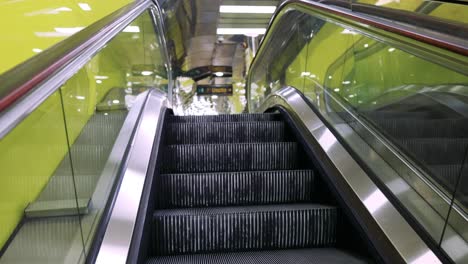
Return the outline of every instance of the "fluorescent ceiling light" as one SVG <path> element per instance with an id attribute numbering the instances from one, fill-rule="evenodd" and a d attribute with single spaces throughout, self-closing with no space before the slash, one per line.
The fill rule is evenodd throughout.
<path id="1" fill-rule="evenodd" d="M 266 28 L 218 28 L 217 30 L 217 34 L 220 35 L 235 35 L 239 34 L 248 35 L 258 35 L 265 34 L 266 30 Z"/>
<path id="2" fill-rule="evenodd" d="M 71 12 L 72 10 L 71 8 L 67 7 L 60 7 L 58 8 L 53 8 L 55 9 L 49 8 L 43 9 L 36 11 L 23 14 L 26 16 L 48 15 L 53 15 L 58 14 L 61 12 Z"/>
<path id="3" fill-rule="evenodd" d="M 35 35 L 39 37 L 66 37 L 70 36 L 79 31 L 85 28 L 83 27 L 71 27 L 69 28 L 53 28 L 56 30 L 53 32 L 35 32 Z"/>
<path id="4" fill-rule="evenodd" d="M 123 31 L 123 32 L 134 33 L 138 33 L 140 32 L 140 28 L 137 26 L 127 26 Z"/>
<path id="5" fill-rule="evenodd" d="M 71 27 L 67 28 L 54 28 L 56 32 L 60 33 L 67 34 L 71 35 L 80 31 L 85 28 L 83 27 Z"/>
<path id="6" fill-rule="evenodd" d="M 153 72 L 151 71 L 143 71 L 140 73 L 144 76 L 149 76 L 153 74 Z"/>
<path id="7" fill-rule="evenodd" d="M 87 11 L 91 11 L 91 8 L 89 4 L 87 3 L 78 3 L 79 6 L 82 10 Z"/>
<path id="8" fill-rule="evenodd" d="M 352 31 L 348 29 L 344 29 L 342 32 L 342 34 L 346 34 L 357 35 L 357 32 Z"/>
<path id="9" fill-rule="evenodd" d="M 255 6 L 235 5 L 221 5 L 220 8 L 220 13 L 257 13 L 270 14 L 275 12 L 276 8 L 275 6 Z"/>

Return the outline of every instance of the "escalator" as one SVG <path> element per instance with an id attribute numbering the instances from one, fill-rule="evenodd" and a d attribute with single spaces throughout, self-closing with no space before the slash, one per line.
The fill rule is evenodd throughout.
<path id="1" fill-rule="evenodd" d="M 463 109 L 468 110 L 467 104 L 461 104 L 456 95 L 447 95 L 453 99 L 450 104 L 445 105 L 434 100 L 431 96 L 424 94 L 417 94 L 395 103 L 390 104 L 365 114 L 368 119 L 406 154 L 421 167 L 429 171 L 431 175 L 431 179 L 441 186 L 450 193 L 456 191 L 458 186 L 464 186 L 464 182 L 457 182 L 459 176 L 464 170 L 466 151 L 468 144 L 468 118 L 457 110 Z M 468 201 L 465 193 L 460 193 L 457 197 L 458 202 L 466 206 Z"/>
<path id="2" fill-rule="evenodd" d="M 370 256 L 358 234 L 350 238 L 350 222 L 338 203 L 328 192 L 325 180 L 310 160 L 288 125 L 279 113 L 271 114 L 251 114 L 208 116 L 167 116 L 165 123 L 165 143 L 161 153 L 161 165 L 155 176 L 155 209 L 151 213 L 151 223 L 143 233 L 152 233 L 148 246 L 148 264 L 167 263 L 278 263 L 369 263 Z"/>
<path id="3" fill-rule="evenodd" d="M 6 84 L 0 97 L 0 150 L 0 164 L 3 168 L 0 185 L 0 263 L 226 263 L 464 263 L 468 261 L 466 166 L 468 158 L 468 101 L 463 89 L 468 70 L 468 48 L 458 36 L 448 37 L 446 31 L 435 32 L 445 21 L 432 22 L 430 30 L 382 18 L 399 11 L 394 10 L 381 17 L 375 15 L 387 9 L 378 7 L 366 14 L 363 6 L 356 12 L 344 1 L 285 1 L 278 9 L 251 65 L 245 65 L 249 72 L 245 80 L 234 85 L 236 106 L 225 104 L 222 109 L 248 109 L 248 113 L 225 115 L 178 115 L 187 110 L 202 108 L 217 95 L 196 97 L 191 82 L 183 87 L 181 70 L 189 67 L 184 58 L 190 51 L 186 45 L 186 26 L 196 21 L 196 2 L 144 0 L 132 3 L 0 76 Z M 188 100 L 178 100 L 176 91 L 186 87 Z M 435 92 L 448 87 L 454 91 L 447 94 Z M 182 9 L 185 18 L 177 19 Z"/>

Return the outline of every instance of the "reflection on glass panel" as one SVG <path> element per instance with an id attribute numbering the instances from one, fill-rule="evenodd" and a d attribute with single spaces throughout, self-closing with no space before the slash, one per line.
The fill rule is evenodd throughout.
<path id="1" fill-rule="evenodd" d="M 123 125 L 128 112 L 133 106 L 138 95 L 150 88 L 156 87 L 162 90 L 167 90 L 167 74 L 162 55 L 159 39 L 149 12 L 145 12 L 115 37 L 71 79 L 60 89 L 64 97 L 66 123 L 69 131 L 68 133 L 78 198 L 82 203 L 87 205 L 86 212 L 82 217 L 83 237 L 88 246 L 92 240 L 93 234 L 107 200 L 107 196 L 115 179 L 121 160 L 108 160 L 113 149 L 125 147 L 114 144 Z"/>
<path id="2" fill-rule="evenodd" d="M 68 148 L 60 93 L 56 92 L 43 103 L 20 124 L 0 141 L 0 166 L 2 172 L 0 178 L 0 245 L 5 252 L 0 259 L 0 263 L 23 263 L 30 261 L 45 263 L 64 263 L 68 260 L 76 262 L 83 252 L 83 248 L 78 211 L 76 204 L 72 170 L 69 161 Z M 57 188 L 69 194 L 67 201 L 57 199 L 57 193 L 49 190 L 57 190 Z M 45 220 L 45 214 L 63 214 L 63 217 L 56 217 L 51 221 Z M 53 209 L 57 205 L 61 207 L 61 211 Z M 53 180 L 51 175 L 58 175 Z"/>
<path id="3" fill-rule="evenodd" d="M 152 87 L 167 91 L 167 73 L 162 54 L 162 48 L 150 12 L 145 12 L 115 37 L 53 95 L 0 142 L 0 165 L 2 169 L 0 180 L 0 245 L 6 248 L 5 254 L 0 257 L 0 263 L 27 263 L 31 261 L 46 263 L 76 263 L 83 262 L 86 251 L 92 243 L 93 236 L 116 178 L 128 141 L 120 144 L 115 144 L 128 113 L 141 93 Z M 110 159 L 111 153 L 122 153 L 120 156 Z"/>
<path id="4" fill-rule="evenodd" d="M 421 0 L 357 0 L 356 3 L 363 4 L 367 4 L 372 5 L 389 8 L 404 10 L 409 11 L 413 11 L 419 8 L 417 7 L 427 1 Z"/>
<path id="5" fill-rule="evenodd" d="M 375 38 L 349 27 L 318 19 L 312 16 L 303 17 L 295 11 L 290 12 L 298 19 L 292 19 L 285 15 L 265 43 L 262 54 L 253 69 L 250 81 L 252 108 L 259 107 L 268 94 L 280 87 L 294 86 L 306 96 L 338 131 L 354 131 L 355 138 L 365 141 L 384 160 L 387 167 L 398 177 L 398 181 L 384 181 L 382 169 L 373 164 L 369 165 L 381 179 L 403 202 L 436 241 L 440 241 L 444 228 L 444 219 L 449 214 L 450 202 L 462 170 L 468 145 L 468 73 L 463 71 L 463 67 L 442 64 L 442 60 L 426 58 L 414 50 L 410 53 L 402 43 L 390 45 L 381 37 Z M 289 35 L 282 33 L 285 28 L 296 28 L 300 23 L 305 41 L 297 42 Z M 461 208 L 466 208 L 468 191 L 460 189 L 455 201 Z M 363 159 L 368 153 L 353 142 L 349 141 L 349 145 Z M 276 60 L 282 52 L 293 58 L 289 61 Z M 286 40 L 297 44 L 294 48 L 283 48 Z M 446 56 L 447 52 L 434 48 L 434 53 Z M 410 8 L 411 2 L 401 2 L 410 5 L 391 8 Z M 349 133 L 342 136 L 348 140 Z M 422 209 L 423 202 L 428 210 Z"/>

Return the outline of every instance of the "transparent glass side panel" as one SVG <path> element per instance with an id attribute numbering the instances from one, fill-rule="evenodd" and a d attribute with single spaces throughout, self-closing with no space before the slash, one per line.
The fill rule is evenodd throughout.
<path id="1" fill-rule="evenodd" d="M 468 196 L 468 153 L 467 153 L 460 172 L 460 176 L 456 184 L 457 186 L 457 190 L 446 226 L 444 235 L 441 241 L 441 245 L 444 251 L 453 259 L 458 263 L 468 263 L 468 235 L 467 215 L 466 207 Z"/>
<path id="2" fill-rule="evenodd" d="M 151 88 L 167 91 L 168 78 L 159 35 L 156 31 L 153 21 L 152 12 L 146 11 L 109 42 L 83 67 L 57 91 L 0 142 L 0 165 L 2 169 L 0 177 L 0 245 L 6 250 L 0 255 L 0 263 L 84 263 L 87 251 L 93 240 L 95 231 L 120 168 L 136 119 L 129 120 L 123 137 L 121 131 L 128 114 L 137 99 L 143 97 L 142 93 Z M 116 143 L 119 135 L 121 139 Z"/>
<path id="3" fill-rule="evenodd" d="M 390 45 L 384 37 L 371 35 L 329 20 L 325 21 L 312 15 L 299 14 L 295 11 L 290 11 L 294 19 L 285 14 L 264 45 L 264 52 L 252 72 L 250 83 L 252 108 L 258 107 L 268 95 L 279 87 L 293 86 L 304 94 L 316 107 L 356 153 L 393 192 L 436 241 L 440 241 L 457 181 L 461 174 L 468 145 L 468 73 L 463 71 L 468 63 L 467 57 L 456 57 L 465 67 L 458 67 L 454 64 L 444 64 L 435 57 L 429 58 L 401 43 Z M 283 32 L 287 28 L 292 30 L 301 27 L 302 41 L 298 41 Z M 463 209 L 468 205 L 468 200 L 458 195 L 454 201 Z M 289 61 L 277 60 L 282 52 L 293 58 Z M 296 43 L 294 48 L 286 48 L 285 41 Z M 434 54 L 447 54 L 447 52 L 434 48 Z M 376 156 L 384 162 L 376 162 Z M 370 150 L 362 148 L 364 143 Z"/>
<path id="4" fill-rule="evenodd" d="M 285 20 L 295 21 L 295 23 L 279 24 L 272 33 L 271 39 L 277 39 L 280 41 L 267 43 L 267 47 L 262 57 L 265 60 L 257 62 L 257 68 L 252 71 L 254 75 L 250 78 L 251 92 L 250 102 L 254 108 L 260 105 L 268 94 L 282 88 L 282 84 L 287 83 L 301 90 L 304 85 L 304 76 L 308 73 L 304 72 L 306 50 L 303 50 L 304 44 L 311 37 L 305 33 L 310 23 L 304 13 L 293 11 L 285 15 Z M 298 51 L 301 51 L 301 56 L 297 56 Z M 288 74 L 283 74 L 288 71 Z"/>
<path id="5" fill-rule="evenodd" d="M 0 245 L 2 249 L 0 263 L 64 263 L 77 262 L 84 252 L 74 186 L 65 126 L 62 101 L 59 92 L 55 92 L 15 128 L 0 141 L 0 165 L 1 169 L 0 180 Z M 68 193 L 68 200 L 57 199 L 58 190 Z"/>
<path id="6" fill-rule="evenodd" d="M 99 221 L 111 189 L 115 181 L 123 157 L 112 156 L 114 151 L 123 151 L 129 142 L 115 144 L 126 119 L 128 112 L 132 107 L 140 94 L 150 88 L 156 87 L 162 90 L 167 90 L 167 75 L 162 54 L 162 48 L 150 12 L 145 12 L 134 21 L 115 37 L 74 76 L 61 88 L 64 99 L 65 115 L 71 149 L 71 155 L 79 203 L 85 206 L 85 213 L 81 214 L 84 240 L 87 247 L 92 241 L 95 229 Z"/>
<path id="7" fill-rule="evenodd" d="M 372 5 L 377 6 L 383 8 L 388 8 L 406 11 L 414 12 L 422 15 L 426 15 L 447 20 L 451 20 L 453 22 L 462 24 L 463 23 L 468 23 L 468 16 L 466 15 L 468 11 L 468 6 L 464 4 L 460 3 L 450 3 L 440 1 L 426 0 L 401 0 L 397 1 L 379 0 L 358 0 L 353 3 L 359 4 Z"/>

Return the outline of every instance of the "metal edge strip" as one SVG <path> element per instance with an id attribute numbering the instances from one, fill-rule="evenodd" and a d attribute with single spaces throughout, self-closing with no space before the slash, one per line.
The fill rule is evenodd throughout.
<path id="1" fill-rule="evenodd" d="M 144 106 L 131 148 L 128 155 L 127 164 L 123 171 L 123 177 L 103 240 L 95 263 L 126 263 L 136 221 L 142 193 L 144 185 L 156 135 L 162 126 L 164 109 L 168 107 L 167 95 L 157 90 L 152 90 Z"/>
<path id="2" fill-rule="evenodd" d="M 4 109 L 0 116 L 0 140 L 6 135 L 57 90 L 80 69 L 109 41 L 126 27 L 129 23 L 135 19 L 153 3 L 149 0 L 139 2 L 137 6 L 128 7 L 128 11 L 113 21 L 87 40 L 62 57 L 58 60 L 52 63 L 38 73 L 29 80 L 25 81 L 19 89 L 24 86 L 27 91 L 32 90 L 29 93 L 25 92 L 21 96 L 16 98 L 15 104 L 8 108 Z M 0 77 L 5 78 L 9 76 L 9 72 Z M 12 72 L 16 74 L 16 69 Z"/>
<path id="3" fill-rule="evenodd" d="M 310 145 L 319 145 L 325 156 L 334 167 L 338 174 L 332 179 L 342 192 L 343 199 L 352 204 L 356 219 L 361 219 L 369 231 L 368 233 L 380 254 L 387 260 L 393 263 L 403 262 L 408 263 L 442 263 L 439 259 L 398 211 L 395 207 L 344 147 L 310 107 L 301 95 L 293 87 L 285 87 L 268 96 L 257 112 L 263 112 L 274 107 L 281 106 L 287 111 L 308 137 L 306 139 Z"/>

